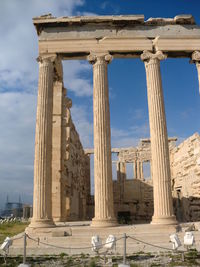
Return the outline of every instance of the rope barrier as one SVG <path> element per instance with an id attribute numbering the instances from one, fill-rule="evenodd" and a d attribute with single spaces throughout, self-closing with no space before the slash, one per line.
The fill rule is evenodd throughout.
<path id="1" fill-rule="evenodd" d="M 86 249 L 92 249 L 93 247 L 94 246 L 80 247 L 67 247 L 59 246 L 47 243 L 39 240 L 40 239 L 35 239 L 27 235 L 28 238 L 33 241 L 38 243 L 38 246 L 41 242 L 41 244 L 52 247 L 60 249 L 69 249 L 74 250 L 79 249 L 77 250 Z M 174 251 L 182 253 L 186 251 L 177 251 L 173 249 L 164 247 L 157 245 L 155 245 L 151 243 L 141 240 L 132 236 L 127 236 L 126 239 L 130 238 L 131 239 L 138 242 L 143 243 L 143 244 L 158 248 L 167 250 Z M 105 245 L 114 242 L 112 241 L 108 242 L 106 242 L 100 245 L 99 244 L 99 248 L 101 248 Z M 19 236 L 21 237 L 11 238 L 12 241 L 18 240 L 23 238 L 23 236 Z M 116 239 L 116 242 L 122 239 L 124 239 L 124 237 L 121 237 Z"/>
<path id="2" fill-rule="evenodd" d="M 39 244 L 60 249 L 69 250 L 79 250 L 92 249 L 93 247 L 94 246 L 78 247 L 67 247 L 59 246 L 51 244 L 42 241 L 41 242 L 39 238 L 37 239 L 35 239 L 31 237 L 27 234 L 26 233 L 27 238 Z M 133 236 L 126 236 L 126 239 L 130 238 L 131 239 L 140 243 L 157 248 L 166 250 L 171 251 L 178 253 L 183 253 L 186 251 L 180 250 L 175 250 L 171 248 L 163 247 L 164 246 L 155 245 L 151 243 L 141 240 Z M 99 250 L 100 249 L 107 244 L 113 243 L 113 241 L 109 241 L 111 242 L 106 242 L 98 246 Z M 21 237 L 11 238 L 12 241 L 18 240 L 23 238 L 23 236 L 19 236 Z M 120 240 L 124 239 L 124 236 L 118 238 L 114 241 L 116 242 Z"/>
<path id="3" fill-rule="evenodd" d="M 168 248 L 157 245 L 152 244 L 145 241 L 143 241 L 132 236 L 128 236 L 126 237 L 136 241 L 150 246 L 162 249 L 168 250 L 169 252 L 169 250 L 175 252 L 182 253 L 186 252 L 185 251 L 170 249 L 172 248 Z"/>
<path id="4" fill-rule="evenodd" d="M 13 241 L 18 240 L 23 238 L 23 236 L 19 236 L 21 237 L 11 238 L 10 237 L 11 241 Z M 0 248 L 1 246 L 1 245 L 5 242 L 1 243 L 0 244 Z"/>
<path id="5" fill-rule="evenodd" d="M 80 250 L 84 249 L 82 250 L 87 249 L 92 249 L 93 247 L 94 246 L 82 247 L 68 247 L 68 248 L 66 247 L 58 246 L 44 242 L 43 242 L 39 240 L 38 242 L 38 239 L 35 239 L 31 237 L 28 234 L 27 237 L 31 240 L 35 242 L 40 243 L 44 245 L 60 249 L 76 250 L 76 249 Z M 112 241 L 108 242 L 102 244 L 98 246 L 99 249 L 103 247 L 104 245 L 109 244 L 114 242 Z M 116 242 L 124 238 L 125 237 L 122 237 L 117 239 L 116 238 Z"/>
<path id="6" fill-rule="evenodd" d="M 18 240 L 23 238 L 23 236 L 16 238 L 11 238 L 12 241 Z"/>

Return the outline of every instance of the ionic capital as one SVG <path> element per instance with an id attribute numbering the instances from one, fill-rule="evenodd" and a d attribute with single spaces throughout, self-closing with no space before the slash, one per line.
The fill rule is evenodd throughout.
<path id="1" fill-rule="evenodd" d="M 98 63 L 101 64 L 105 64 L 105 63 L 109 64 L 112 60 L 113 57 L 107 52 L 91 52 L 89 56 L 87 57 L 88 61 L 92 64 Z"/>
<path id="2" fill-rule="evenodd" d="M 41 64 L 45 64 L 50 65 L 52 64 L 54 68 L 54 78 L 53 76 L 54 81 L 58 81 L 62 82 L 63 78 L 63 73 L 62 62 L 61 57 L 55 54 L 41 54 L 43 55 L 39 55 L 39 58 L 38 56 L 37 61 Z"/>
<path id="3" fill-rule="evenodd" d="M 194 63 L 200 63 L 200 51 L 194 51 L 192 54 L 192 58 L 191 56 L 192 60 L 189 62 Z"/>
<path id="4" fill-rule="evenodd" d="M 190 63 L 195 63 L 196 65 L 198 75 L 199 85 L 199 94 L 200 92 L 200 51 L 194 51 L 192 54 L 192 60 L 191 58 Z"/>
<path id="5" fill-rule="evenodd" d="M 141 55 L 141 60 L 148 63 L 149 62 L 157 60 L 163 60 L 167 58 L 167 55 L 163 54 L 163 52 L 162 51 L 158 51 L 155 53 L 153 53 L 149 51 L 145 50 Z"/>
<path id="6" fill-rule="evenodd" d="M 44 55 L 39 55 L 37 59 L 36 60 L 40 63 L 55 63 L 56 59 L 57 59 L 57 55 L 55 54 L 42 54 Z"/>

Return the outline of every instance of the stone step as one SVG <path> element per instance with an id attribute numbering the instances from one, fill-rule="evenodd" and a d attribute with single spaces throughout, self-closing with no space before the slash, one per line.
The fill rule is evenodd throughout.
<path id="1" fill-rule="evenodd" d="M 41 242 L 47 243 L 48 245 L 44 245 L 31 240 L 28 237 L 27 242 L 27 251 L 28 255 L 35 254 L 35 255 L 48 254 L 59 254 L 63 252 L 70 254 L 93 253 L 91 249 L 91 237 L 98 234 L 102 240 L 104 244 L 109 234 L 113 234 L 117 238 L 122 238 L 124 233 L 137 239 L 144 242 L 144 243 L 129 238 L 127 240 L 127 252 L 130 253 L 141 251 L 152 252 L 160 251 L 164 251 L 166 247 L 170 250 L 172 247 L 169 236 L 175 232 L 175 227 L 169 226 L 136 225 L 132 225 L 130 226 L 125 226 L 109 228 L 92 228 L 87 226 L 61 227 L 49 229 L 44 229 L 37 233 L 33 231 L 28 233 L 29 236 L 35 239 L 39 237 Z M 10 249 L 10 253 L 14 253 L 16 255 L 22 251 L 23 251 L 23 238 L 14 241 Z M 122 239 L 117 241 L 116 252 L 121 254 L 123 253 L 124 239 Z M 196 242 L 197 247 L 200 246 L 200 232 L 195 230 L 194 234 Z M 179 232 L 178 235 L 182 243 L 185 232 Z M 70 232 L 71 236 L 63 236 L 63 232 Z M 49 245 L 54 245 L 62 248 L 54 248 Z M 149 243 L 155 245 L 155 246 L 152 246 L 145 244 L 145 242 Z M 165 247 L 158 249 L 160 248 L 155 247 L 156 246 Z M 184 225 L 185 228 L 189 226 Z"/>

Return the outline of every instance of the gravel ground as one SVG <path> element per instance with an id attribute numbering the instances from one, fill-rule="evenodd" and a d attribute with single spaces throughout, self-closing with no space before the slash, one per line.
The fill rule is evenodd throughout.
<path id="1" fill-rule="evenodd" d="M 75 266 L 86 267 L 110 266 L 117 267 L 120 262 L 121 264 L 123 260 L 121 256 L 114 255 L 107 255 L 105 259 L 103 255 L 99 256 L 91 257 L 87 254 L 76 255 L 70 256 L 64 253 L 63 253 L 58 256 L 50 256 L 46 255 L 38 257 L 28 257 L 27 262 L 30 266 L 39 267 L 44 267 L 46 266 L 51 267 L 55 266 L 60 267 L 66 266 L 67 267 Z M 131 267 L 135 267 L 137 266 L 146 267 L 161 266 L 165 267 L 169 266 L 200 266 L 200 253 L 195 250 L 190 250 L 183 255 L 169 252 L 165 253 L 161 253 L 155 254 L 139 252 L 139 253 L 127 256 L 127 263 L 129 263 Z M 8 257 L 5 264 L 5 260 L 2 256 L 0 259 L 0 266 L 4 266 L 13 267 L 18 266 L 23 261 L 22 257 Z"/>

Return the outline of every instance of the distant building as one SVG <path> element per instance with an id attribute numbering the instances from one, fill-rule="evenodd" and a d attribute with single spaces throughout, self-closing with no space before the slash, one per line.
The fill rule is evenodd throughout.
<path id="1" fill-rule="evenodd" d="M 28 219 L 32 217 L 32 213 L 33 211 L 32 206 L 28 205 L 24 205 L 23 208 L 23 219 Z"/>
<path id="2" fill-rule="evenodd" d="M 22 217 L 26 219 L 27 219 L 32 216 L 32 207 L 30 205 L 26 205 L 22 203 L 20 196 L 18 202 L 11 202 L 8 200 L 8 196 L 7 195 L 7 199 L 4 210 L 1 212 L 1 216 L 6 217 L 12 217 L 10 216 L 17 217 Z"/>

